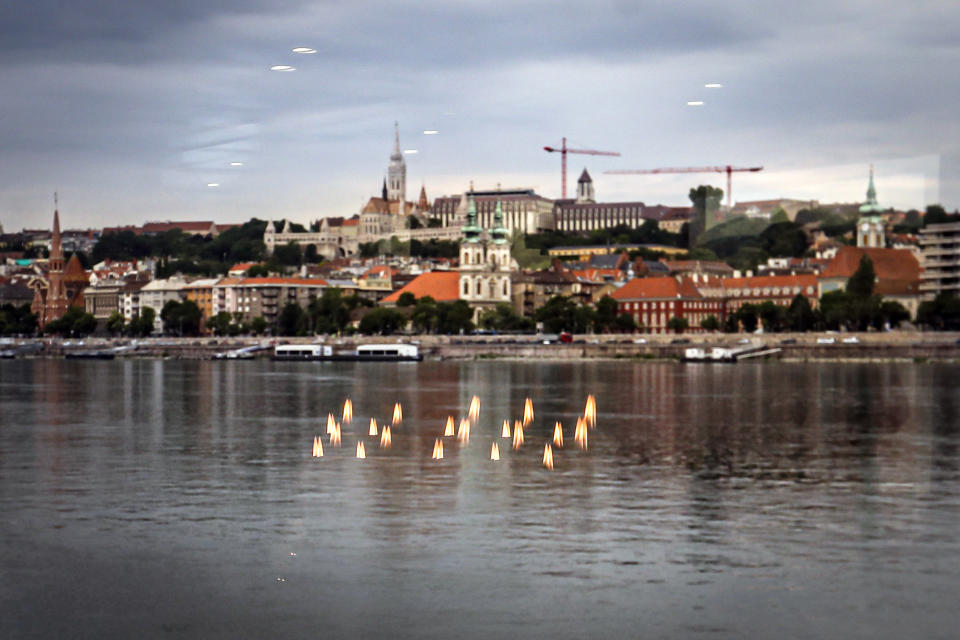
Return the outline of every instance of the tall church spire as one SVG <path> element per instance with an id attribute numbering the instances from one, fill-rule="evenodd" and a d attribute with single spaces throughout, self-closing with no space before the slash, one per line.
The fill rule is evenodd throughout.
<path id="1" fill-rule="evenodd" d="M 406 194 L 406 167 L 403 155 L 400 148 L 398 123 L 395 121 L 395 139 L 393 152 L 390 157 L 390 163 L 388 169 L 388 201 L 399 201 L 398 213 L 402 213 L 404 203 Z"/>
<path id="2" fill-rule="evenodd" d="M 865 203 L 860 208 L 860 213 L 873 213 L 882 212 L 883 208 L 878 204 L 874 182 L 874 171 L 872 163 L 870 166 L 868 188 L 866 193 L 867 199 Z"/>
<path id="3" fill-rule="evenodd" d="M 49 259 L 50 271 L 62 271 L 64 266 L 64 257 L 62 247 L 61 229 L 59 220 L 58 203 L 58 197 L 56 193 L 54 194 L 55 206 L 51 243 L 51 249 Z"/>

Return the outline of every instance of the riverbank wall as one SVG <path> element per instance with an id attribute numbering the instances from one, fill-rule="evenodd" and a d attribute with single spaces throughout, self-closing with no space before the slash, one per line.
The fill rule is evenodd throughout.
<path id="1" fill-rule="evenodd" d="M 544 336 L 444 336 L 362 337 L 347 339 L 287 338 L 275 339 L 253 338 L 160 338 L 139 340 L 99 339 L 80 341 L 44 340 L 5 341 L 0 350 L 21 357 L 63 358 L 69 353 L 109 351 L 117 358 L 211 359 L 244 348 L 261 347 L 251 355 L 256 358 L 269 358 L 275 344 L 303 344 L 321 342 L 333 345 L 336 350 L 348 350 L 358 344 L 393 342 L 417 343 L 426 360 L 522 359 L 547 360 L 618 359 L 654 360 L 680 360 L 685 349 L 692 347 L 722 347 L 733 348 L 762 347 L 780 350 L 764 358 L 788 361 L 937 361 L 960 362 L 960 333 L 909 333 L 891 332 L 855 334 L 770 334 L 766 335 L 714 334 L 703 336 L 590 336 L 574 336 L 572 343 L 562 343 Z"/>

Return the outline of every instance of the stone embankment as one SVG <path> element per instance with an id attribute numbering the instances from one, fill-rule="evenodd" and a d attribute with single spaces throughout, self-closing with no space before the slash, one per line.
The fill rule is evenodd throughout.
<path id="1" fill-rule="evenodd" d="M 357 344 L 383 342 L 412 342 L 418 344 L 425 359 L 539 359 L 543 360 L 626 359 L 677 360 L 686 348 L 695 346 L 740 348 L 754 346 L 781 349 L 768 358 L 789 361 L 960 361 L 960 333 L 889 332 L 853 334 L 774 334 L 745 336 L 741 334 L 619 336 L 575 336 L 572 343 L 560 343 L 555 337 L 535 336 L 444 336 L 362 337 L 325 340 L 337 350 L 347 350 Z M 13 352 L 18 357 L 62 357 L 72 352 L 112 351 L 117 358 L 135 357 L 191 359 L 210 359 L 219 354 L 254 346 L 262 347 L 252 355 L 259 358 L 270 357 L 274 343 L 317 343 L 315 338 L 152 338 L 143 340 L 93 339 L 83 341 L 37 340 L 6 341 L 0 348 L 0 352 Z"/>

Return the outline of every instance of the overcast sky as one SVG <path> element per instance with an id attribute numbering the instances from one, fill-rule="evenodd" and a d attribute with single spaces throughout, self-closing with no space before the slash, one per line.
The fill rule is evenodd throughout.
<path id="1" fill-rule="evenodd" d="M 62 222 L 70 228 L 171 219 L 248 220 L 251 216 L 310 220 L 329 215 L 351 215 L 379 189 L 391 151 L 394 119 L 400 122 L 401 146 L 419 151 L 408 156 L 408 197 L 414 200 L 422 183 L 430 197 L 461 192 L 467 187 L 530 186 L 549 198 L 560 197 L 560 157 L 541 150 L 567 136 L 571 146 L 620 151 L 620 159 L 571 155 L 568 180 L 573 184 L 585 165 L 593 175 L 598 199 L 687 205 L 687 191 L 696 184 L 726 185 L 722 175 L 610 176 L 604 170 L 717 165 L 765 166 L 763 172 L 734 177 L 734 200 L 786 197 L 850 202 L 863 200 L 869 164 L 874 163 L 880 204 L 920 208 L 939 199 L 951 209 L 960 205 L 960 3 L 937 0 L 709 2 L 691 1 L 540 2 L 519 0 L 309 2 L 292 0 L 8 0 L 0 12 L 0 224 L 8 231 L 50 225 L 53 191 L 59 191 Z M 296 72 L 270 72 L 271 65 L 293 65 Z M 313 47 L 317 54 L 294 54 L 296 46 Z"/>

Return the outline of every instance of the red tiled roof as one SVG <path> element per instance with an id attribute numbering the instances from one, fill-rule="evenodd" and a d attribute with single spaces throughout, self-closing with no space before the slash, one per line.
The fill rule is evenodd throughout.
<path id="1" fill-rule="evenodd" d="M 629 281 L 612 294 L 613 298 L 617 300 L 646 299 L 695 298 L 702 297 L 690 279 L 685 277 L 679 280 L 673 277 L 654 277 L 652 278 L 635 278 Z"/>
<path id="2" fill-rule="evenodd" d="M 910 250 L 903 249 L 865 248 L 845 246 L 840 249 L 821 274 L 821 278 L 849 278 L 854 274 L 859 266 L 862 256 L 866 255 L 871 259 L 878 283 L 887 280 L 915 281 L 920 279 L 921 268 L 916 258 Z"/>
<path id="3" fill-rule="evenodd" d="M 246 271 L 258 263 L 250 262 L 246 262 L 244 263 L 237 263 L 232 266 L 229 271 L 233 272 L 234 271 Z"/>
<path id="4" fill-rule="evenodd" d="M 456 301 L 459 297 L 459 273 L 454 271 L 435 271 L 419 275 L 405 286 L 383 299 L 382 303 L 396 303 L 402 293 L 410 292 L 417 298 L 429 296 L 438 301 Z"/>
<path id="5" fill-rule="evenodd" d="M 593 268 L 595 269 L 573 270 L 573 273 L 576 277 L 592 281 L 597 281 L 607 279 L 622 280 L 624 276 L 624 272 L 618 269 L 607 269 Z"/>
<path id="6" fill-rule="evenodd" d="M 807 287 L 817 287 L 817 276 L 812 274 L 800 274 L 798 275 L 777 275 L 734 278 L 725 278 L 720 280 L 725 290 L 753 288 L 787 288 L 800 287 L 805 292 Z"/>
<path id="7" fill-rule="evenodd" d="M 355 219 L 351 218 L 343 221 L 343 226 L 358 226 L 359 224 L 359 219 Z"/>
<path id="8" fill-rule="evenodd" d="M 383 277 L 387 275 L 393 276 L 398 274 L 399 270 L 393 267 L 386 265 L 378 265 L 372 267 L 366 272 L 364 273 L 364 277 Z"/>

